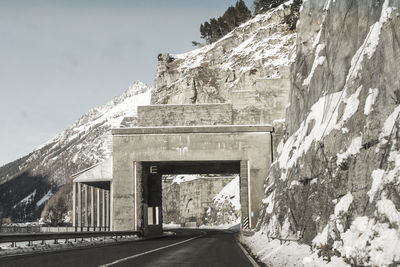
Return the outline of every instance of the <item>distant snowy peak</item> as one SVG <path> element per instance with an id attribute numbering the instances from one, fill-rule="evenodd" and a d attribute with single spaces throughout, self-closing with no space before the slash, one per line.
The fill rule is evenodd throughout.
<path id="1" fill-rule="evenodd" d="M 104 105 L 92 109 L 82 116 L 68 128 L 44 144 L 40 146 L 23 162 L 18 167 L 19 171 L 28 170 L 36 174 L 49 173 L 49 179 L 60 185 L 66 182 L 70 175 L 75 172 L 99 162 L 110 157 L 112 144 L 110 129 L 119 127 L 124 117 L 137 117 L 137 107 L 141 105 L 148 105 L 150 102 L 151 88 L 141 82 L 137 81 L 127 88 L 121 96 L 118 96 Z"/>
<path id="2" fill-rule="evenodd" d="M 36 149 L 38 150 L 51 143 L 53 143 L 66 138 L 67 136 L 71 137 L 73 132 L 78 134 L 83 132 L 87 132 L 95 126 L 100 124 L 106 124 L 112 127 L 118 127 L 122 120 L 126 116 L 137 116 L 137 106 L 144 105 L 148 105 L 150 102 L 151 88 L 139 81 L 135 81 L 132 85 L 128 87 L 122 95 L 116 97 L 104 105 L 93 108 L 73 123 L 71 127 L 60 133 L 50 140 Z"/>
<path id="3" fill-rule="evenodd" d="M 151 88 L 142 82 L 138 81 L 136 81 L 126 89 L 124 93 L 120 96 L 115 97 L 113 101 L 111 101 L 115 103 L 120 103 L 128 98 L 136 96 L 142 94 L 149 93 L 151 89 Z M 145 102 L 147 103 L 143 103 L 143 105 L 147 105 L 149 103 Z M 141 104 L 139 103 L 138 103 L 139 105 Z"/>

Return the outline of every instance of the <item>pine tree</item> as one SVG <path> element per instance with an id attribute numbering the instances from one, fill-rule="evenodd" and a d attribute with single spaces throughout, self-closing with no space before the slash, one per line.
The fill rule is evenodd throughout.
<path id="1" fill-rule="evenodd" d="M 218 40 L 220 37 L 219 27 L 217 19 L 213 18 L 211 19 L 210 20 L 210 26 L 211 30 L 210 43 L 212 43 Z"/>
<path id="2" fill-rule="evenodd" d="M 243 0 L 239 0 L 241 1 L 237 1 L 235 6 L 236 16 L 238 20 L 238 23 L 239 25 L 245 22 L 251 18 L 251 12 L 247 7 Z"/>
<path id="3" fill-rule="evenodd" d="M 211 18 L 208 23 L 207 21 L 200 25 L 200 30 L 201 38 L 205 40 L 208 44 L 212 43 L 216 41 L 246 21 L 251 18 L 251 11 L 247 7 L 243 0 L 240 0 L 236 2 L 235 6 L 230 6 L 224 13 L 221 17 L 215 18 Z"/>
<path id="4" fill-rule="evenodd" d="M 232 29 L 238 26 L 237 17 L 236 12 L 237 14 L 235 7 L 231 6 L 225 11 L 225 12 L 222 17 L 224 22 L 227 24 L 230 29 Z"/>
<path id="5" fill-rule="evenodd" d="M 212 32 L 211 31 L 211 26 L 209 22 L 205 22 L 204 25 L 202 23 L 200 27 L 201 38 L 205 40 L 206 40 L 207 43 L 210 43 L 211 39 Z"/>
<path id="6" fill-rule="evenodd" d="M 256 0 L 254 1 L 254 5 L 255 13 L 258 14 L 263 13 L 271 9 L 272 8 L 278 7 L 281 4 L 285 2 L 285 0 Z"/>
<path id="7" fill-rule="evenodd" d="M 224 17 L 219 17 L 217 21 L 219 29 L 218 35 L 219 33 L 218 39 L 219 39 L 231 31 L 234 27 L 233 28 L 228 25 L 223 18 Z"/>

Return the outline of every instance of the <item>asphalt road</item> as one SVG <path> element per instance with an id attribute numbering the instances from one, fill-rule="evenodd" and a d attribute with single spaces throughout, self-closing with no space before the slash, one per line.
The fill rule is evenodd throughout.
<path id="1" fill-rule="evenodd" d="M 70 266 L 74 267 L 83 266 L 172 266 L 228 266 L 232 267 L 237 266 L 253 266 L 236 242 L 234 237 L 234 233 L 229 231 L 205 230 L 174 230 L 175 235 L 167 236 L 161 238 L 146 240 L 127 242 L 95 248 L 86 248 L 17 256 L 11 257 L 0 258 L 0 266 L 5 266 L 9 267 L 16 266 L 20 267 L 25 266 L 33 267 L 36 266 Z"/>

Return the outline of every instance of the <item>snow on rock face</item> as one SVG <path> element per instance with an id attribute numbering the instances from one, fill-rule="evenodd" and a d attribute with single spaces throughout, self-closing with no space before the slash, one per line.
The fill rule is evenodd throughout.
<path id="1" fill-rule="evenodd" d="M 223 224 L 232 225 L 240 223 L 240 188 L 239 183 L 240 179 L 239 175 L 235 175 L 233 179 L 214 197 L 211 204 L 207 211 L 206 221 L 208 225 L 216 225 Z"/>
<path id="2" fill-rule="evenodd" d="M 378 96 L 379 90 L 377 88 L 375 89 L 370 88 L 369 91 L 365 104 L 364 109 L 364 114 L 368 116 L 373 109 L 373 106 L 376 100 L 377 94 Z"/>
<path id="3" fill-rule="evenodd" d="M 341 213 L 345 213 L 348 211 L 349 207 L 351 204 L 353 200 L 353 197 L 351 193 L 350 192 L 348 193 L 340 199 L 340 200 L 336 205 L 334 211 L 335 216 L 339 216 Z"/>
<path id="4" fill-rule="evenodd" d="M 389 265 L 399 262 L 399 251 L 392 248 L 399 245 L 400 231 L 399 219 L 400 209 L 400 81 L 398 77 L 400 66 L 397 61 L 400 56 L 400 47 L 395 37 L 400 35 L 400 18 L 397 14 L 400 9 L 400 1 L 329 1 L 309 0 L 304 2 L 297 30 L 296 59 L 292 67 L 291 80 L 290 103 L 287 108 L 286 124 L 286 138 L 280 143 L 278 160 L 271 168 L 270 176 L 264 186 L 274 186 L 274 195 L 267 194 L 259 227 L 267 235 L 283 238 L 287 235 L 280 230 L 289 221 L 291 234 L 312 247 L 322 256 L 327 259 L 340 255 L 347 262 L 354 265 Z M 272 212 L 270 203 L 274 203 Z"/>
<path id="5" fill-rule="evenodd" d="M 337 154 L 337 165 L 339 165 L 350 156 L 353 155 L 355 155 L 359 153 L 362 147 L 362 137 L 360 136 L 361 137 L 357 137 L 352 140 L 351 143 L 348 148 L 344 153 Z"/>
<path id="6" fill-rule="evenodd" d="M 152 98 L 152 104 L 165 104 L 220 103 L 231 102 L 236 113 L 234 120 L 236 124 L 272 123 L 273 119 L 283 119 L 288 97 L 289 85 L 288 72 L 294 50 L 295 33 L 289 31 L 287 25 L 282 22 L 284 17 L 291 8 L 287 5 L 264 14 L 260 14 L 238 27 L 216 42 L 187 53 L 174 55 L 170 54 L 160 54 L 158 58 L 158 64 Z M 248 114 L 257 112 L 263 115 L 253 118 Z"/>
<path id="7" fill-rule="evenodd" d="M 214 197 L 213 201 L 218 207 L 218 205 L 222 205 L 225 201 L 228 201 L 232 206 L 235 210 L 240 210 L 240 200 L 239 179 L 240 179 L 238 175 L 236 175 L 233 180 L 222 189 L 218 195 Z"/>
<path id="8" fill-rule="evenodd" d="M 50 199 L 53 194 L 51 190 L 49 190 L 36 204 L 37 207 L 39 207 L 44 204 L 44 203 Z"/>
<path id="9" fill-rule="evenodd" d="M 16 174 L 26 171 L 34 175 L 41 175 L 49 183 L 53 184 L 57 187 L 63 185 L 72 174 L 98 163 L 103 160 L 110 157 L 112 145 L 112 137 L 110 132 L 111 128 L 118 127 L 124 117 L 133 117 L 137 115 L 137 105 L 146 105 L 150 103 L 151 89 L 141 82 L 135 82 L 120 96 L 116 97 L 111 101 L 102 106 L 98 107 L 92 109 L 80 118 L 70 127 L 39 147 L 25 158 L 12 163 L 13 168 L 8 168 L 7 171 L 0 170 L 1 175 L 0 182 L 1 184 L 13 179 Z M 54 192 L 46 190 L 42 195 L 36 197 L 37 201 L 36 206 L 40 207 L 49 199 Z"/>

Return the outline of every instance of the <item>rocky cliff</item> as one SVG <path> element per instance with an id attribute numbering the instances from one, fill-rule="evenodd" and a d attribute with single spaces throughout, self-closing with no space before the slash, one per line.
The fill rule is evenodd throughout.
<path id="1" fill-rule="evenodd" d="M 6 217 L 12 217 L 13 221 L 29 221 L 38 219 L 45 203 L 62 185 L 66 184 L 71 175 L 110 157 L 112 140 L 110 129 L 114 127 L 119 127 L 125 117 L 133 118 L 137 115 L 137 105 L 144 105 L 150 103 L 150 88 L 140 82 L 135 82 L 121 95 L 104 105 L 91 110 L 80 118 L 70 127 L 56 136 L 52 139 L 38 148 L 30 154 L 16 161 L 10 163 L 0 168 L 0 219 Z M 124 124 L 135 123 L 135 119 L 130 121 L 124 120 Z"/>
<path id="2" fill-rule="evenodd" d="M 307 0 L 303 5 L 297 30 L 296 55 L 291 71 L 290 105 L 287 109 L 286 120 L 286 137 L 279 147 L 279 156 L 266 183 L 263 213 L 259 221 L 259 229 L 270 237 L 296 240 L 310 245 L 323 257 L 328 260 L 336 256 L 355 266 L 382 266 L 400 264 L 400 157 L 399 144 L 400 82 L 399 78 L 400 68 L 400 2 L 396 0 L 375 1 Z"/>
<path id="3" fill-rule="evenodd" d="M 284 118 L 284 111 L 287 103 L 289 90 L 289 64 L 294 51 L 295 35 L 283 21 L 284 17 L 290 12 L 290 6 L 281 6 L 281 7 L 265 14 L 259 15 L 240 26 L 215 43 L 184 54 L 175 55 L 169 54 L 159 54 L 158 63 L 151 103 L 154 104 L 184 104 L 207 103 L 232 103 L 234 110 L 233 117 L 235 124 L 257 124 L 270 123 L 274 120 Z"/>
<path id="4" fill-rule="evenodd" d="M 221 176 L 217 175 L 167 175 L 163 177 L 162 189 L 163 207 L 163 223 L 168 224 L 173 223 L 183 225 L 188 222 L 196 222 L 196 226 L 207 225 L 226 225 L 237 224 L 240 217 L 239 190 L 239 179 L 238 175 Z"/>

